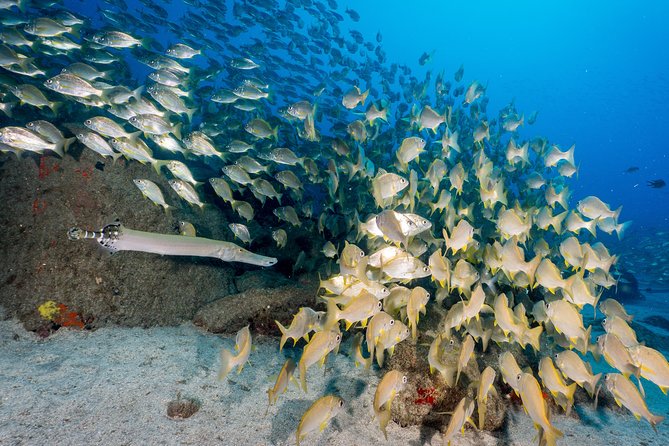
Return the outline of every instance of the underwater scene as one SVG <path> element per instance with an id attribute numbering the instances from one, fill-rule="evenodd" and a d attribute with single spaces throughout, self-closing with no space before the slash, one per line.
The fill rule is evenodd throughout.
<path id="1" fill-rule="evenodd" d="M 583 445 L 669 445 L 669 222 L 669 150 L 664 133 L 669 119 L 669 3 L 589 1 L 502 2 L 299 0 L 0 0 L 0 445 Z"/>

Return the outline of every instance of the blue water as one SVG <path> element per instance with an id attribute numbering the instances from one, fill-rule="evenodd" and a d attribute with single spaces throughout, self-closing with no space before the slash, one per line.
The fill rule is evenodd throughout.
<path id="1" fill-rule="evenodd" d="M 463 64 L 465 68 L 464 84 L 476 78 L 483 83 L 489 82 L 490 112 L 494 113 L 513 99 L 519 111 L 528 115 L 535 110 L 540 111 L 535 125 L 522 128 L 521 135 L 532 136 L 541 135 L 565 148 L 575 143 L 579 177 L 571 182 L 573 201 L 588 195 L 596 195 L 614 206 L 623 205 L 622 220 L 635 220 L 635 227 L 666 225 L 669 220 L 669 189 L 648 190 L 647 180 L 669 177 L 669 146 L 665 131 L 669 118 L 669 31 L 666 24 L 669 13 L 669 2 L 647 1 L 637 6 L 621 1 L 523 1 L 507 2 L 485 1 L 469 2 L 447 1 L 427 1 L 408 7 L 402 2 L 367 1 L 363 2 L 350 1 L 339 3 L 360 11 L 361 21 L 355 25 L 371 39 L 380 29 L 389 59 L 408 65 L 418 72 L 428 69 L 438 73 L 443 67 L 450 76 Z M 418 65 L 420 54 L 434 50 L 433 62 L 423 68 Z M 622 172 L 631 166 L 640 167 L 638 172 L 626 175 Z"/>

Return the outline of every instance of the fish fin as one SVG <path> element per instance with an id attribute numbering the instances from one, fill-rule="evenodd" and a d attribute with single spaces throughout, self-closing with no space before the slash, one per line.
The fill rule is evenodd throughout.
<path id="1" fill-rule="evenodd" d="M 639 376 L 635 374 L 635 376 L 637 379 L 638 386 L 641 394 L 644 399 L 645 397 L 645 391 L 643 387 L 642 383 Z"/>
<path id="2" fill-rule="evenodd" d="M 657 433 L 657 430 L 656 425 L 660 423 L 664 420 L 665 417 L 662 416 L 652 415 L 649 420 L 650 423 L 656 433 Z"/>
<path id="3" fill-rule="evenodd" d="M 307 393 L 306 371 L 305 363 L 301 360 L 299 363 L 299 370 L 301 386 L 302 390 L 306 393 Z"/>
<path id="4" fill-rule="evenodd" d="M 380 426 L 386 440 L 387 440 L 387 426 L 389 423 L 391 416 L 391 412 L 390 408 L 384 410 L 383 409 L 377 413 L 377 416 L 379 420 Z"/>
<path id="5" fill-rule="evenodd" d="M 69 151 L 69 148 L 72 143 L 78 140 L 77 139 L 76 137 L 72 137 L 70 138 L 65 138 L 63 141 L 63 151 L 65 152 Z"/>
<path id="6" fill-rule="evenodd" d="M 288 339 L 286 334 L 287 330 L 279 321 L 275 320 L 275 322 L 279 329 L 282 335 L 281 337 L 280 344 L 280 350 L 281 352 L 287 340 Z"/>
<path id="7" fill-rule="evenodd" d="M 336 304 L 336 302 L 332 299 L 328 299 L 327 304 L 327 308 L 326 321 L 324 325 L 324 329 L 327 330 L 332 329 L 336 325 L 339 320 L 339 309 Z"/>
<path id="8" fill-rule="evenodd" d="M 199 110 L 196 108 L 191 109 L 187 108 L 185 113 L 189 122 L 192 122 L 194 113 Z"/>
<path id="9" fill-rule="evenodd" d="M 183 124 L 180 122 L 178 123 L 172 127 L 171 133 L 178 139 L 181 140 L 182 138 L 181 130 Z"/>
<path id="10" fill-rule="evenodd" d="M 234 366 L 233 362 L 234 356 L 226 349 L 222 349 L 220 355 L 221 361 L 221 365 L 220 370 L 218 376 L 218 380 L 221 381 L 225 379 Z"/>
<path id="11" fill-rule="evenodd" d="M 478 429 L 483 429 L 484 427 L 485 421 L 486 407 L 486 403 L 481 404 L 480 400 L 477 405 L 478 407 L 478 416 L 479 424 Z"/>

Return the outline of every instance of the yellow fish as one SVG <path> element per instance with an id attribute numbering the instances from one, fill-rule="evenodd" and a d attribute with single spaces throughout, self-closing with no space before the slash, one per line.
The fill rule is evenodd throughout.
<path id="1" fill-rule="evenodd" d="M 221 360 L 221 366 L 218 377 L 219 380 L 224 380 L 229 373 L 236 366 L 240 374 L 251 352 L 252 340 L 248 324 L 237 332 L 236 337 L 235 350 L 239 353 L 235 356 L 226 349 L 222 349 L 220 354 Z"/>
<path id="2" fill-rule="evenodd" d="M 296 434 L 297 446 L 300 446 L 300 441 L 309 434 L 317 431 L 322 432 L 327 426 L 330 420 L 336 416 L 340 412 L 344 405 L 344 401 L 339 397 L 332 395 L 326 395 L 315 401 L 303 415 L 297 429 Z"/>
<path id="3" fill-rule="evenodd" d="M 392 402 L 397 394 L 404 389 L 408 381 L 407 376 L 396 370 L 391 370 L 385 374 L 379 383 L 375 392 L 373 403 L 373 408 L 376 416 L 380 422 L 380 427 L 387 441 L 387 435 L 386 428 L 390 418 Z"/>
<path id="4" fill-rule="evenodd" d="M 281 370 L 273 387 L 267 391 L 269 400 L 269 406 L 276 404 L 279 395 L 286 391 L 290 381 L 294 381 L 294 372 L 296 368 L 296 365 L 293 359 L 289 358 L 284 364 Z"/>

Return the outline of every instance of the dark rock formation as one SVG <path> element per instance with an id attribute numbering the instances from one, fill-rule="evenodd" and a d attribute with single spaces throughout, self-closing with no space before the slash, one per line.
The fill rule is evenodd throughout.
<path id="1" fill-rule="evenodd" d="M 219 299 L 205 306 L 198 311 L 193 320 L 196 325 L 201 326 L 212 333 L 235 333 L 243 327 L 250 324 L 252 333 L 270 335 L 281 335 L 274 321 L 278 320 L 287 327 L 300 307 L 304 306 L 315 307 L 318 287 L 318 280 L 313 277 L 304 277 L 295 283 L 274 288 L 250 288 L 243 292 Z"/>
<path id="2" fill-rule="evenodd" d="M 97 230 L 117 217 L 130 228 L 155 232 L 176 233 L 178 220 L 193 221 L 202 236 L 231 240 L 224 214 L 214 208 L 201 211 L 190 208 L 171 190 L 164 176 L 159 176 L 148 166 L 120 160 L 114 164 L 107 160 L 103 171 L 93 167 L 102 159 L 91 150 L 84 150 L 75 160 L 69 152 L 64 158 L 27 156 L 19 160 L 8 154 L 0 156 L 0 199 L 1 205 L 0 222 L 0 305 L 6 309 L 5 317 L 18 317 L 30 331 L 47 323 L 37 312 L 38 306 L 50 299 L 80 314 L 90 328 L 112 324 L 135 326 L 173 325 L 192 318 L 198 308 L 235 291 L 233 280 L 235 266 L 212 259 L 165 257 L 143 253 L 123 252 L 112 255 L 102 251 L 93 241 L 68 241 L 66 233 L 71 226 Z M 148 178 L 161 187 L 168 203 L 177 206 L 170 215 L 142 196 L 132 182 L 132 178 Z"/>

